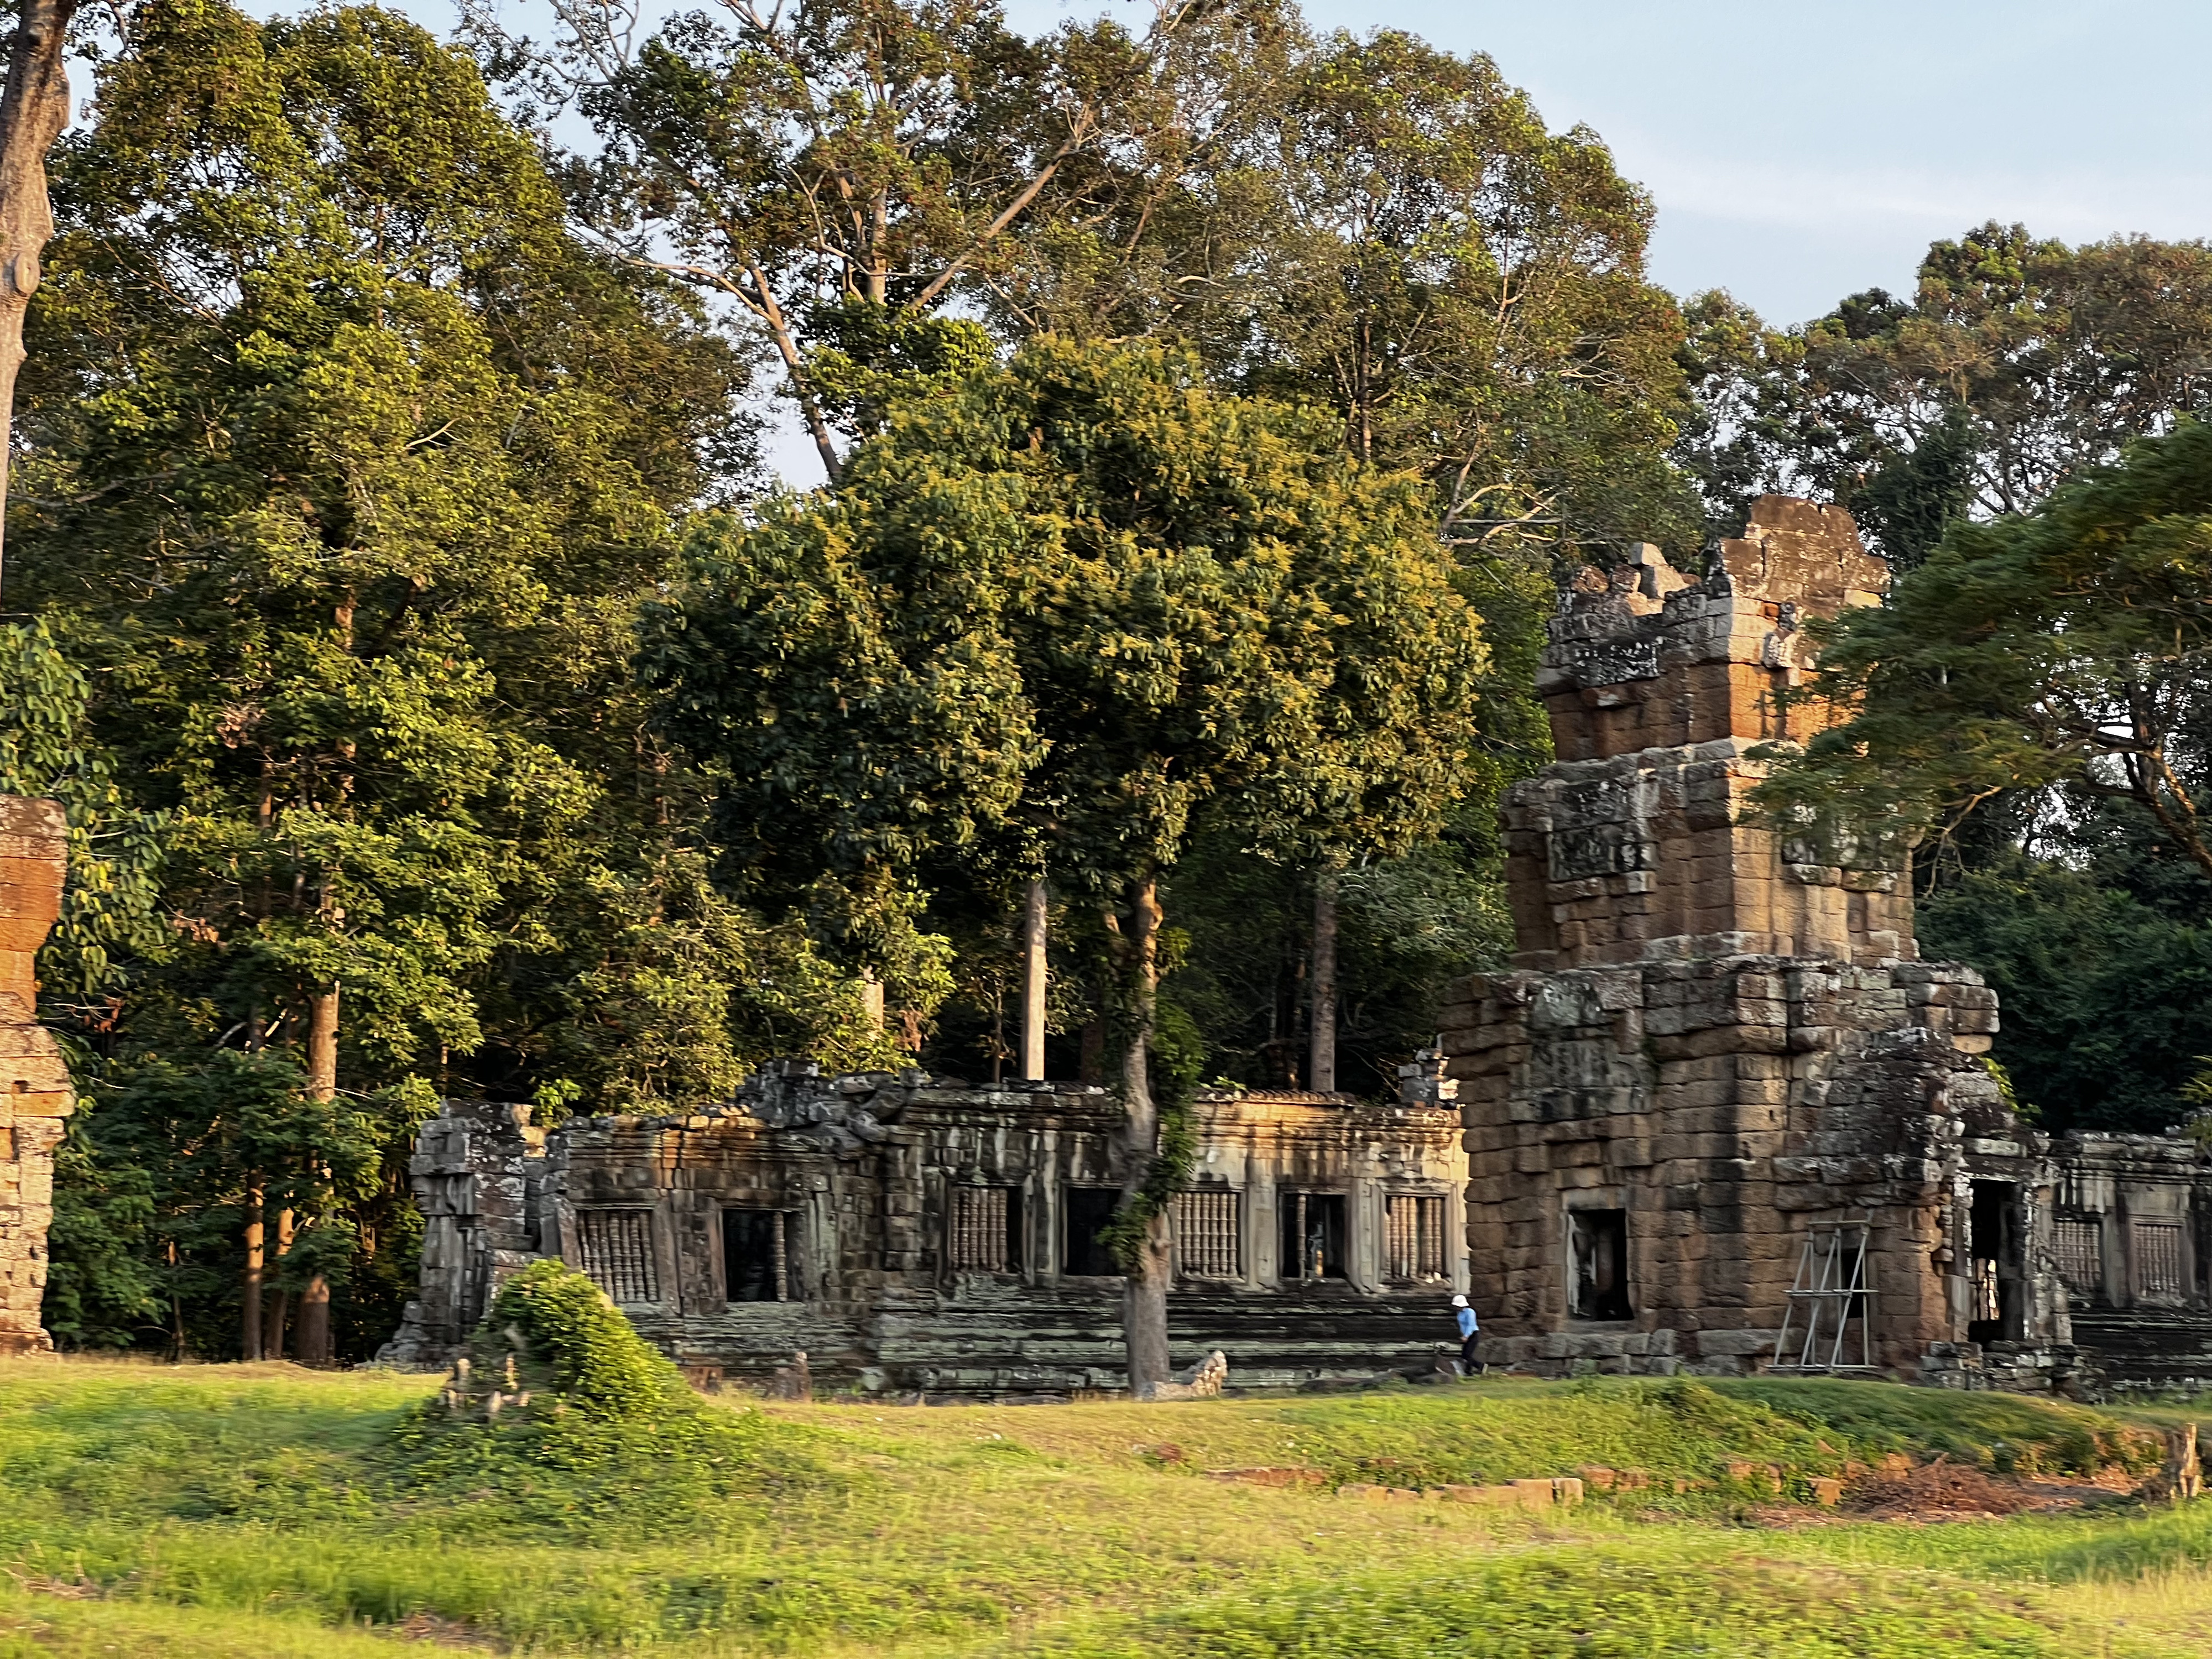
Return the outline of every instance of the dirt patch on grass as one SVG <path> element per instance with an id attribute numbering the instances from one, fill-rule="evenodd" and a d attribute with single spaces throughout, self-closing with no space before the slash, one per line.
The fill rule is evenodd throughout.
<path id="1" fill-rule="evenodd" d="M 2003 1476 L 1942 1459 L 1909 1468 L 1877 1470 L 1853 1485 L 1845 1497 L 1845 1510 L 1856 1518 L 1921 1522 L 1983 1520 L 2023 1514 L 2061 1513 L 2124 1495 L 2110 1484 Z"/>
<path id="2" fill-rule="evenodd" d="M 395 1634 L 405 1640 L 451 1648 L 504 1651 L 506 1644 L 463 1622 L 446 1620 L 427 1612 L 418 1611 L 393 1630 Z"/>

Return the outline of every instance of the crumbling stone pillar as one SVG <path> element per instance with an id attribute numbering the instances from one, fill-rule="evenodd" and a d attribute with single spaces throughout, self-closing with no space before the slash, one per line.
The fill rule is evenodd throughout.
<path id="1" fill-rule="evenodd" d="M 0 795 L 0 1355 L 50 1349 L 40 1316 L 47 1275 L 47 1236 L 52 1216 L 52 1152 L 74 1102 L 68 1073 L 55 1041 L 36 1021 L 35 955 L 58 915 L 66 868 L 66 830 L 60 807 L 52 801 Z"/>
<path id="2" fill-rule="evenodd" d="M 410 1163 L 410 1185 L 425 1221 L 418 1296 L 406 1303 L 401 1328 L 377 1354 L 378 1363 L 409 1368 L 443 1368 L 462 1352 L 501 1284 L 543 1253 L 540 1206 L 547 1132 L 531 1124 L 531 1108 L 520 1104 L 459 1100 L 446 1102 L 440 1115 L 421 1128 Z"/>

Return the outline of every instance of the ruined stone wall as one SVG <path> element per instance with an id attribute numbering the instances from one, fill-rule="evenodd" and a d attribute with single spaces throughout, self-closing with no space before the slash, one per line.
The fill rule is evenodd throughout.
<path id="1" fill-rule="evenodd" d="M 47 1273 L 47 1234 L 52 1218 L 52 1152 L 74 1102 L 67 1071 L 52 1036 L 36 1023 L 35 955 L 58 914 L 66 868 L 66 831 L 60 807 L 52 802 L 0 795 L 0 1354 L 42 1350 L 51 1346 L 40 1318 Z"/>
<path id="2" fill-rule="evenodd" d="M 582 1118 L 543 1135 L 523 1128 L 520 1109 L 455 1103 L 422 1134 L 414 1167 L 415 1192 L 429 1220 L 421 1291 L 384 1358 L 402 1364 L 441 1364 L 479 1318 L 497 1278 L 536 1251 L 592 1272 L 639 1330 L 698 1379 L 764 1378 L 803 1351 L 816 1380 L 910 1398 L 1059 1396 L 1124 1387 L 1120 1278 L 1071 1257 L 1074 1200 L 1118 1190 L 1120 1105 L 1106 1091 L 1079 1085 L 939 1085 L 921 1073 L 827 1079 L 787 1061 L 767 1068 L 730 1105 L 684 1116 Z M 1462 1153 L 1447 1083 L 1416 1065 L 1396 1106 L 1284 1092 L 1202 1096 L 1192 1197 L 1213 1219 L 1203 1259 L 1175 1212 L 1178 1279 L 1170 1296 L 1170 1337 L 1179 1365 L 1224 1348 L 1237 1389 L 1425 1367 L 1453 1337 L 1448 1297 L 1465 1285 Z M 1282 1224 L 1299 1191 L 1340 1205 L 1341 1246 L 1326 1279 L 1301 1279 L 1281 1258 Z M 734 1248 L 772 1237 L 784 1271 L 767 1289 Z M 994 1260 L 975 1256 L 977 1216 L 1004 1230 Z M 1412 1221 L 1436 1256 L 1403 1260 Z"/>
<path id="3" fill-rule="evenodd" d="M 1619 569 L 1583 571 L 1563 596 L 1539 674 L 1559 760 L 1508 794 L 1503 813 L 1516 943 L 1514 972 L 1474 976 L 1448 994 L 1443 1044 L 1468 1128 L 1471 1271 L 1494 1358 L 1543 1369 L 1755 1370 L 1772 1358 L 1813 1224 L 1869 1219 L 1869 1343 L 1850 1356 L 1899 1375 L 1956 1362 L 1972 1331 L 1974 1364 L 2000 1346 L 2025 1367 L 2066 1368 L 2067 1301 L 2047 1259 L 2053 1181 L 2045 1144 L 2012 1121 L 1978 1056 L 1996 1029 L 1996 998 L 1969 968 L 1916 961 L 1901 848 L 1834 833 L 1782 837 L 1752 821 L 1744 798 L 1765 771 L 1757 745 L 1808 735 L 1833 712 L 1778 697 L 1812 666 L 1806 621 L 1878 599 L 1887 578 L 1842 510 L 1768 496 L 1702 580 L 1670 570 L 1648 548 Z"/>
<path id="4" fill-rule="evenodd" d="M 531 1126 L 528 1106 L 453 1100 L 419 1131 L 410 1168 L 411 1189 L 425 1221 L 417 1296 L 405 1305 L 401 1328 L 377 1355 L 380 1363 L 405 1366 L 442 1366 L 460 1352 L 505 1279 L 539 1256 L 544 1223 L 546 1131 Z"/>
<path id="5" fill-rule="evenodd" d="M 1994 1079 L 1968 1055 L 1994 1018 L 1994 998 L 1967 969 L 1909 963 L 1877 969 L 1803 958 L 1737 957 L 1480 977 L 1462 983 L 1446 1011 L 1447 1044 L 1468 1126 L 1470 1256 L 1480 1303 L 1499 1360 L 1558 1369 L 1584 1359 L 1613 1370 L 1751 1370 L 1771 1354 L 1810 1219 L 1871 1214 L 1875 1364 L 1914 1370 L 1929 1344 L 1954 1338 L 1966 1151 L 2005 1117 Z M 1584 1207 L 1625 1212 L 1632 1307 L 1626 1320 L 1581 1319 L 1571 1308 L 1568 1226 Z M 2059 1340 L 2049 1296 L 2022 1311 L 2021 1340 Z M 1984 1178 L 2022 1179 L 1985 1153 Z"/>
<path id="6" fill-rule="evenodd" d="M 2196 1390 L 2212 1385 L 2212 1146 L 2185 1137 L 2077 1133 L 2056 1142 L 2052 1250 L 2072 1299 L 2071 1323 L 2075 1342 L 2094 1351 L 2100 1371 L 2111 1382 Z"/>

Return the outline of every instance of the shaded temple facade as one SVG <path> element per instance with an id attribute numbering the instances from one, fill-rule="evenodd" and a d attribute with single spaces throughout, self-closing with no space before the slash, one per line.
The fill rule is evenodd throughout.
<path id="1" fill-rule="evenodd" d="M 421 1133 L 412 1179 L 427 1221 L 421 1291 L 385 1358 L 394 1364 L 443 1364 L 475 1326 L 498 1282 L 540 1255 L 557 1256 L 592 1275 L 642 1333 L 700 1381 L 765 1376 L 803 1351 L 815 1380 L 895 1396 L 951 1399 L 1059 1396 L 1125 1388 L 1119 1277 L 1097 1236 L 1119 1197 L 1118 1102 L 1108 1091 L 1077 1085 L 941 1085 L 921 1073 L 823 1079 L 807 1065 L 783 1061 L 754 1079 L 729 1106 L 679 1117 L 593 1117 L 539 1131 L 522 1107 L 454 1102 Z M 1169 1304 L 1176 1364 L 1223 1349 L 1235 1388 L 1287 1387 L 1428 1367 L 1452 1334 L 1448 1297 L 1467 1285 L 1464 1155 L 1436 1067 L 1413 1066 L 1394 1106 L 1290 1092 L 1206 1093 L 1196 1102 L 1200 1146 L 1189 1188 L 1172 1200 L 1176 1277 Z"/>

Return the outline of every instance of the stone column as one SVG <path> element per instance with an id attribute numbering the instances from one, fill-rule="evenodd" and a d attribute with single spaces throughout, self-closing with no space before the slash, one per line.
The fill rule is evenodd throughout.
<path id="1" fill-rule="evenodd" d="M 35 955 L 58 916 L 66 869 L 66 831 L 61 808 L 52 801 L 0 795 L 0 1355 L 51 1350 L 51 1342 L 40 1322 L 52 1201 L 52 1152 L 74 1102 L 67 1070 L 52 1036 L 36 1023 Z"/>
<path id="2" fill-rule="evenodd" d="M 1026 1080 L 1044 1080 L 1047 1013 L 1048 897 L 1043 880 L 1031 880 L 1026 890 L 1022 938 L 1023 975 L 1021 991 L 1020 1076 Z"/>

